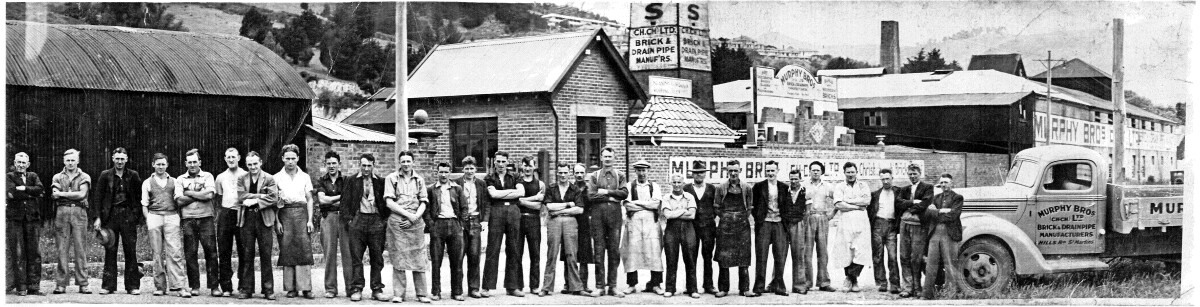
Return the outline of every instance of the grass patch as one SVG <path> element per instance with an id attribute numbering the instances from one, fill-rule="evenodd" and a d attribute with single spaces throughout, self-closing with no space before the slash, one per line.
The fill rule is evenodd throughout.
<path id="1" fill-rule="evenodd" d="M 944 289 L 939 297 L 954 299 L 1038 299 L 1061 298 L 1178 298 L 1181 294 L 1181 277 L 1179 271 L 1168 269 L 1164 262 L 1123 258 L 1118 258 L 1110 263 L 1111 269 L 1105 271 L 1046 274 L 1016 277 L 1010 286 L 996 293 L 975 293 L 971 294 L 953 293 Z"/>

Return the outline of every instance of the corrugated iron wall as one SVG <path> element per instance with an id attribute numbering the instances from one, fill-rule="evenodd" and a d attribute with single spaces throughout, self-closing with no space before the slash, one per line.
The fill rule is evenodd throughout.
<path id="1" fill-rule="evenodd" d="M 6 136 L 9 168 L 12 154 L 25 151 L 31 158 L 30 170 L 39 173 L 47 186 L 52 175 L 62 170 L 61 153 L 72 147 L 81 151 L 80 167 L 95 179 L 102 170 L 111 168 L 111 151 L 119 146 L 129 150 L 129 167 L 146 177 L 151 173 L 150 160 L 154 153 L 161 152 L 169 157 L 169 173 L 176 177 L 185 172 L 184 155 L 191 147 L 200 149 L 203 169 L 216 175 L 224 170 L 223 151 L 230 146 L 237 147 L 244 158 L 249 151 L 257 151 L 263 158 L 264 170 L 273 173 L 282 169 L 281 149 L 284 143 L 294 143 L 301 147 L 300 160 L 302 168 L 305 154 L 303 137 L 297 137 L 299 129 L 310 120 L 310 101 L 301 99 L 274 99 L 228 96 L 215 96 L 31 87 L 8 85 L 7 89 Z"/>

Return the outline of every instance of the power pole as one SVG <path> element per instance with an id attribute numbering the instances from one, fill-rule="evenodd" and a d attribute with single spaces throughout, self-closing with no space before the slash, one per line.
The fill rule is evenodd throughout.
<path id="1" fill-rule="evenodd" d="M 1046 117 L 1044 121 L 1045 130 L 1043 132 L 1046 140 L 1044 145 L 1050 145 L 1051 141 L 1050 130 L 1051 116 L 1051 112 L 1053 100 L 1052 95 L 1052 78 L 1053 76 L 1052 69 L 1056 63 L 1067 61 L 1063 59 L 1053 59 L 1051 55 L 1051 51 L 1047 50 L 1047 58 L 1042 60 L 1036 60 L 1034 61 L 1042 62 L 1046 68 L 1047 77 L 1046 82 L 1046 97 L 1047 101 L 1045 111 Z M 1036 128 L 1041 130 L 1041 127 Z"/>
<path id="2" fill-rule="evenodd" d="M 408 150 L 408 106 L 405 88 L 407 76 L 407 60 L 408 56 L 407 33 L 407 24 L 404 22 L 407 9 L 407 1 L 398 1 L 396 4 L 396 12 L 395 21 L 396 27 L 395 70 L 394 92 L 395 100 L 395 136 L 396 138 L 395 149 L 397 155 L 402 151 Z"/>
<path id="3" fill-rule="evenodd" d="M 1114 145 L 1112 161 L 1112 181 L 1116 184 L 1124 184 L 1125 180 L 1124 164 L 1125 126 L 1124 122 L 1126 109 L 1123 91 L 1123 40 L 1124 34 L 1123 23 L 1123 19 L 1116 17 L 1113 21 L 1113 76 L 1111 88 L 1113 101 L 1115 106 L 1114 117 Z"/>

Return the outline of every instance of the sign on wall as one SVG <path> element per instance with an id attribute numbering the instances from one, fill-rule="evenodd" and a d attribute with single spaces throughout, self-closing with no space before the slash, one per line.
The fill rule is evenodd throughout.
<path id="1" fill-rule="evenodd" d="M 692 80 L 686 79 L 673 78 L 658 76 L 649 76 L 648 82 L 649 86 L 649 94 L 652 96 L 664 96 L 688 98 L 692 98 Z"/>
<path id="2" fill-rule="evenodd" d="M 1115 130 L 1112 125 L 1058 116 L 1051 116 L 1048 122 L 1044 113 L 1035 111 L 1035 138 L 1037 142 L 1045 142 L 1048 129 L 1051 143 L 1083 146 L 1112 148 L 1115 141 Z M 1180 141 L 1180 135 L 1130 128 L 1125 128 L 1125 148 L 1131 149 L 1165 151 L 1175 152 Z"/>
<path id="3" fill-rule="evenodd" d="M 705 71 L 711 71 L 711 51 L 708 30 L 698 29 L 687 27 L 679 27 L 680 34 L 679 38 L 680 46 L 680 66 L 681 68 Z"/>
<path id="4" fill-rule="evenodd" d="M 636 28 L 630 28 L 629 55 L 629 61 L 630 69 L 634 71 L 664 69 L 673 69 L 679 66 L 679 56 L 678 27 L 674 26 L 652 26 L 654 27 Z"/>
<path id="5" fill-rule="evenodd" d="M 706 182 L 715 183 L 724 181 L 728 174 L 723 171 L 728 161 L 737 160 L 741 166 L 742 170 L 741 178 L 749 182 L 754 182 L 765 180 L 766 162 L 772 160 L 780 164 L 779 171 L 776 178 L 780 180 L 787 180 L 789 170 L 795 167 L 806 170 L 812 161 L 819 161 L 824 164 L 826 172 L 822 179 L 828 182 L 843 182 L 845 178 L 841 167 L 848 162 L 856 163 L 858 170 L 858 178 L 865 180 L 879 180 L 879 170 L 886 168 L 893 170 L 893 179 L 911 164 L 916 164 L 925 170 L 924 160 L 872 159 L 827 159 L 805 158 L 746 158 L 736 157 L 732 158 L 696 157 L 670 157 L 670 174 L 682 174 L 689 175 L 694 161 L 701 161 L 709 170 Z M 802 180 L 809 181 L 809 172 L 804 170 Z"/>
<path id="6" fill-rule="evenodd" d="M 1097 204 L 1094 202 L 1086 204 L 1064 204 L 1056 202 L 1039 202 L 1037 210 L 1037 231 L 1036 244 L 1041 252 L 1050 254 L 1078 252 L 1081 248 L 1086 249 L 1092 248 L 1100 238 L 1097 223 Z"/>
<path id="7" fill-rule="evenodd" d="M 775 73 L 771 67 L 754 67 L 752 71 L 754 75 L 757 88 L 757 95 L 779 97 L 811 101 L 832 102 L 837 102 L 837 93 L 836 82 L 834 78 L 826 78 L 824 82 L 819 82 L 805 69 L 799 66 L 787 65 Z"/>
<path id="8" fill-rule="evenodd" d="M 711 51 L 709 45 L 708 11 L 706 3 L 653 2 L 655 3 L 631 3 L 630 18 L 630 50 L 629 63 L 631 71 L 677 69 L 681 68 L 705 71 L 711 71 Z"/>
<path id="9" fill-rule="evenodd" d="M 670 25 L 682 26 L 705 30 L 709 29 L 709 19 L 707 5 L 706 3 L 651 2 L 653 3 L 635 3 L 631 4 L 630 28 Z"/>

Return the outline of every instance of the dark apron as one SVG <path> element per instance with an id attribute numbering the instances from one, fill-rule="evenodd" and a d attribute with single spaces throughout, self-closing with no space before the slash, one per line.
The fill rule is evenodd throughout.
<path id="1" fill-rule="evenodd" d="M 307 230 L 308 212 L 307 208 L 300 206 L 289 206 L 279 210 L 279 216 L 278 223 L 282 231 L 282 235 L 280 236 L 278 266 L 294 266 L 313 265 L 314 261 L 312 253 L 312 248 L 310 235 Z"/>
<path id="2" fill-rule="evenodd" d="M 727 193 L 722 201 L 722 209 L 719 213 L 720 220 L 716 231 L 717 251 L 715 258 L 721 268 L 751 266 L 752 243 L 751 230 L 749 219 L 749 214 L 742 194 Z M 746 193 L 751 191 L 741 191 Z"/>

